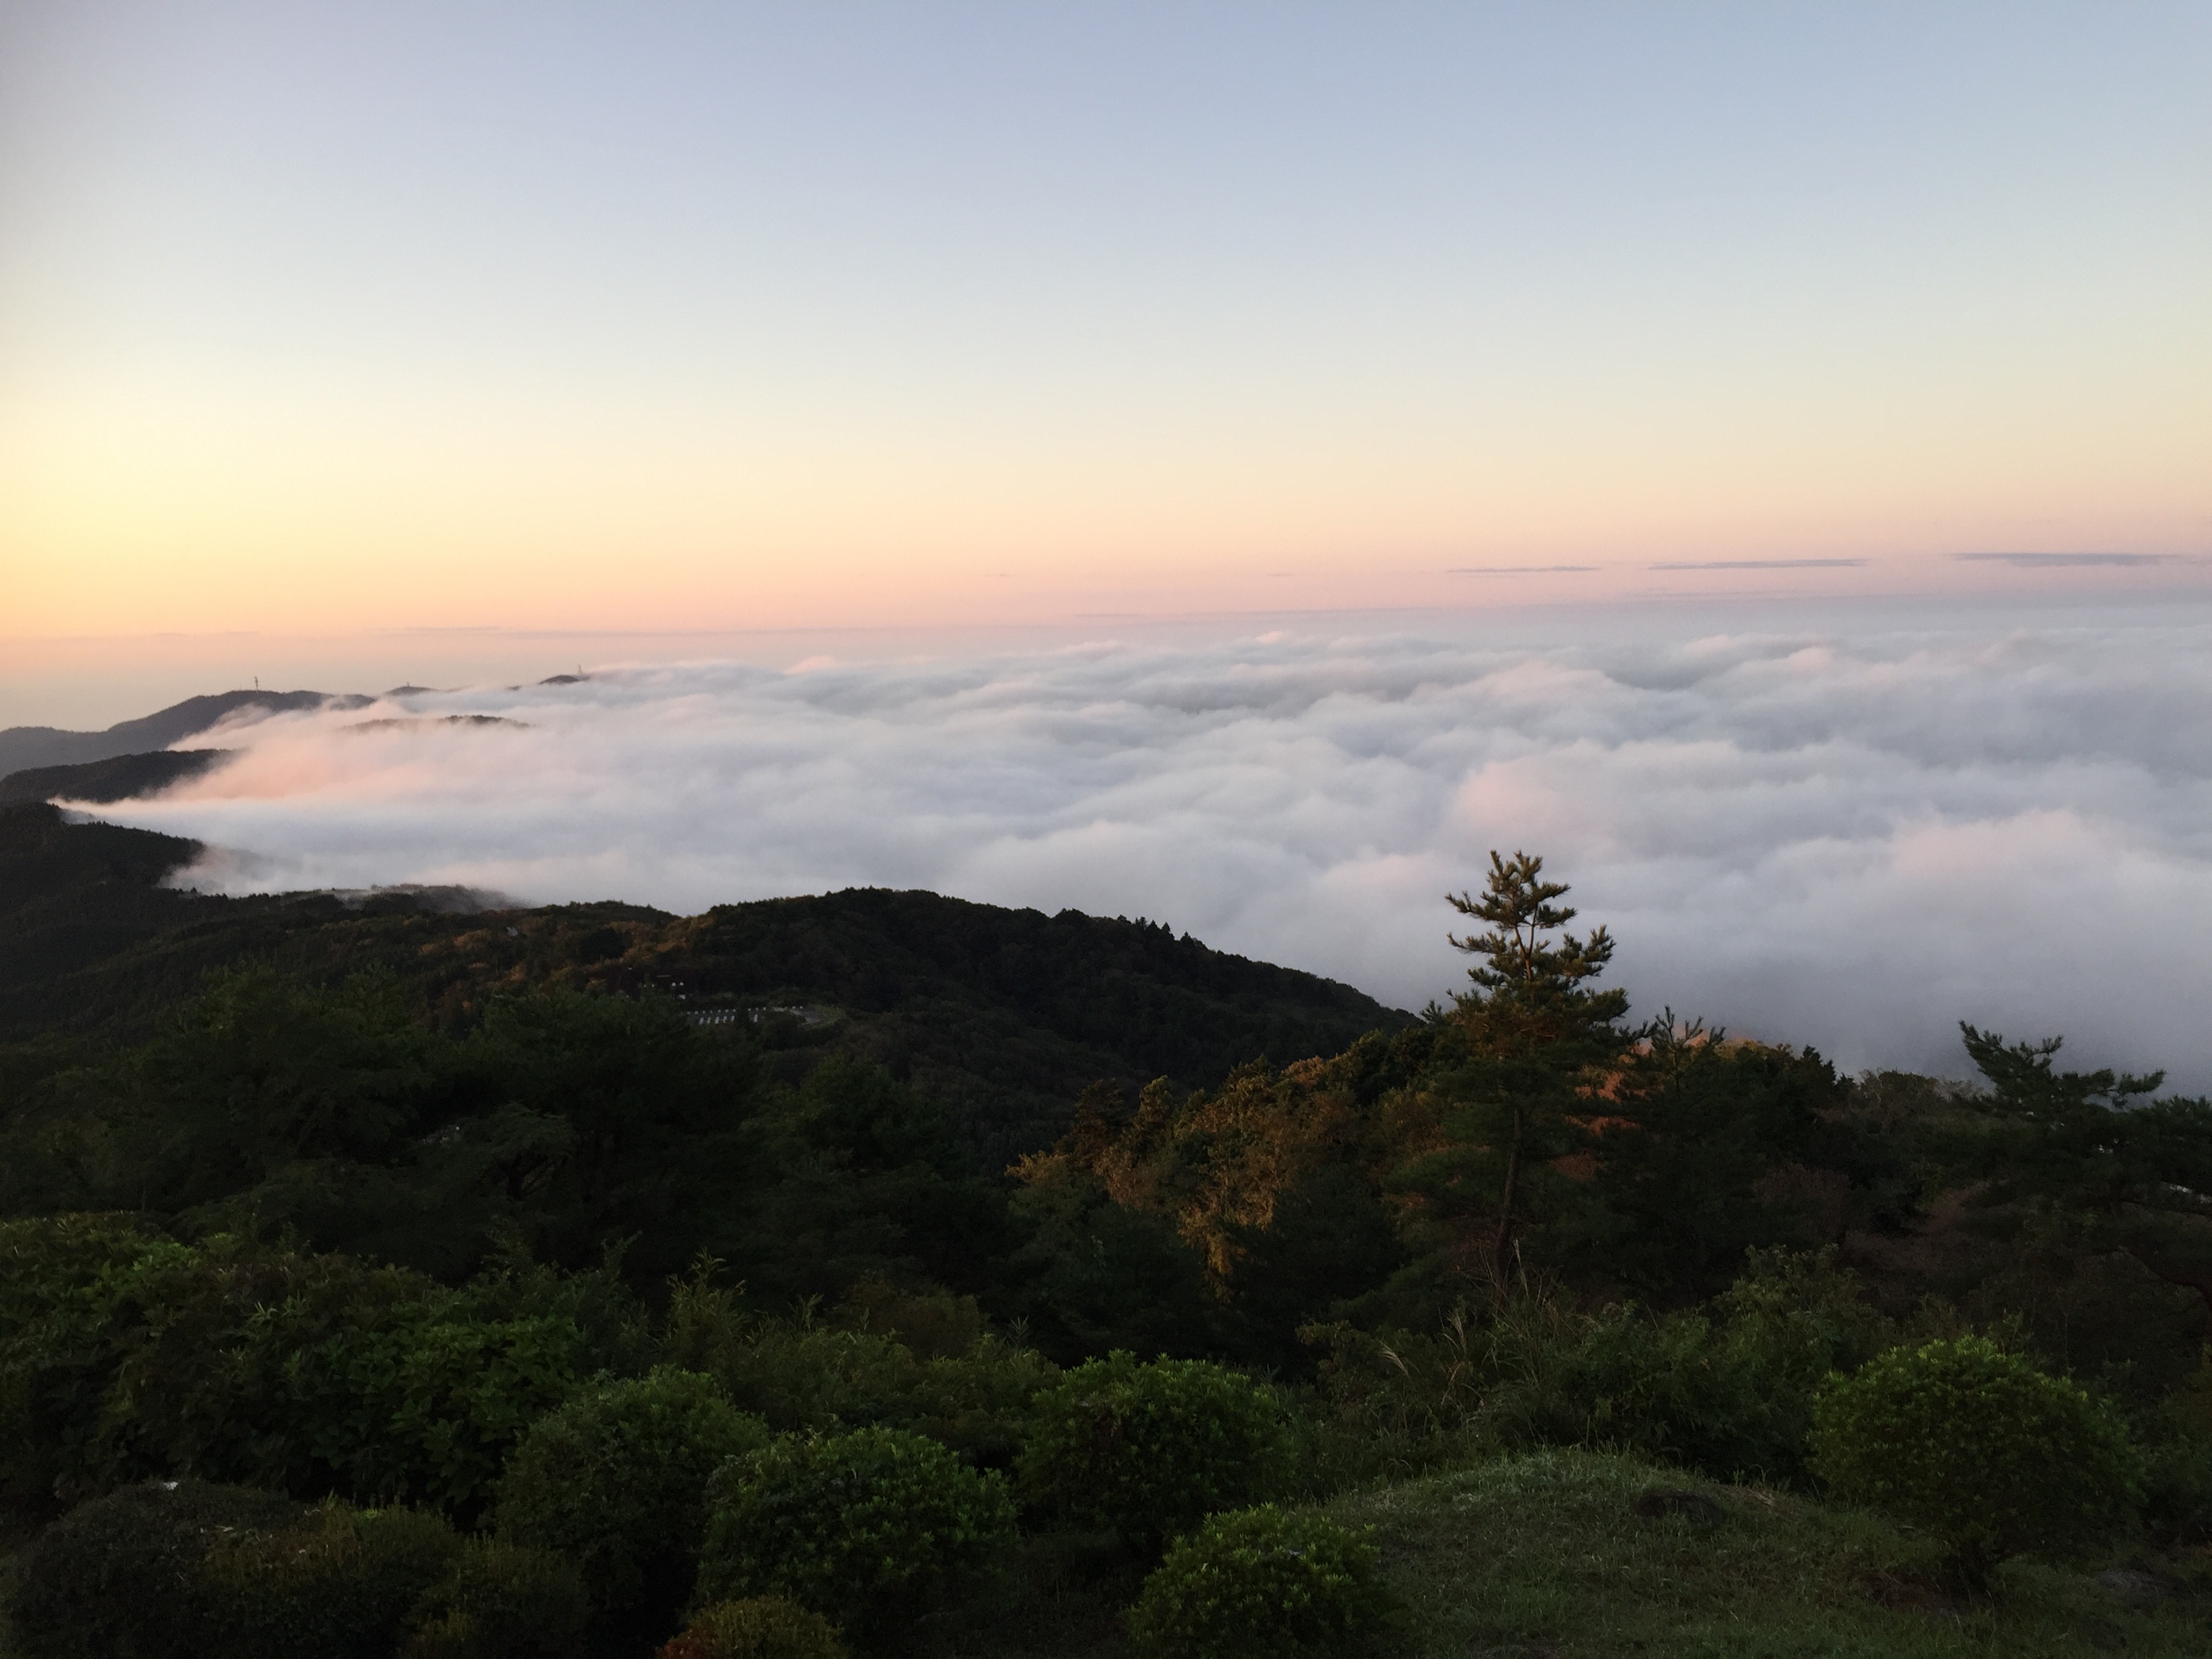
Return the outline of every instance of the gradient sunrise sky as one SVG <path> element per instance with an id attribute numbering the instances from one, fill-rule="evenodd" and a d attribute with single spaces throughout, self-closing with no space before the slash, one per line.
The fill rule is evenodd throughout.
<path id="1" fill-rule="evenodd" d="M 2199 583 L 2212 566 L 2212 5 L 2184 3 L 1234 4 L 117 4 L 13 0 L 0 15 L 0 634 L 16 643 L 202 632 L 453 628 L 655 630 L 1012 623 L 1095 615 L 1502 604 L 1711 591 L 1857 594 Z"/>

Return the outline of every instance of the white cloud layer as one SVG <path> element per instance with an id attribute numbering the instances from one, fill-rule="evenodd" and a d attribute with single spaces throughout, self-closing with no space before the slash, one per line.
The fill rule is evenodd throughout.
<path id="1" fill-rule="evenodd" d="M 1411 1007 L 1462 983 L 1442 893 L 1479 883 L 1486 848 L 1537 850 L 1621 942 L 1615 972 L 1644 1015 L 1669 1004 L 1745 1034 L 1815 1045 L 1843 1063 L 1959 1073 L 1958 1018 L 2029 1036 L 2063 1031 L 2077 1061 L 2166 1067 L 2192 1092 L 2212 1084 L 2212 626 L 2196 611 L 2058 626 L 1857 622 L 1831 631 L 1696 633 L 1680 620 L 1542 647 L 1446 638 L 1267 635 L 1219 645 L 1105 644 L 1019 656 L 769 671 L 726 662 L 603 672 L 582 684 L 412 696 L 355 714 L 278 717 L 222 735 L 241 758 L 172 796 L 102 812 L 221 847 L 197 880 L 230 891 L 417 882 L 471 884 L 540 902 L 617 897 L 675 908 L 864 884 L 921 887 L 998 903 L 1151 916 L 1231 950 L 1328 974 Z M 347 732 L 363 718 L 459 713 L 502 714 L 523 726 L 417 723 Z"/>

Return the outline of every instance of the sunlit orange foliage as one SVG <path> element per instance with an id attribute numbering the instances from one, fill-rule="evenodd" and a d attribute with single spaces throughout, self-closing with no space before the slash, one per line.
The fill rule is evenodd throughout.
<path id="1" fill-rule="evenodd" d="M 1050 1152 L 1024 1158 L 1011 1172 L 1026 1184 L 1041 1185 L 1083 1172 L 1097 1180 L 1115 1203 L 1171 1216 L 1182 1237 L 1202 1254 L 1218 1287 L 1225 1289 L 1241 1255 L 1237 1234 L 1269 1226 L 1280 1196 L 1320 1165 L 1343 1158 L 1359 1138 L 1362 1126 L 1349 1091 L 1334 1084 L 1327 1060 L 1311 1058 L 1276 1071 L 1257 1063 L 1235 1072 L 1218 1090 L 1181 1096 L 1163 1079 L 1147 1085 L 1125 1125 L 1111 1121 L 1118 1094 L 1097 1089 L 1085 1095 L 1072 1129 Z"/>

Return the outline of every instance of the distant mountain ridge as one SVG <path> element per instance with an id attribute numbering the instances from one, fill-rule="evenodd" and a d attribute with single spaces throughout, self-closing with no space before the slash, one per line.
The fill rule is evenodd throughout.
<path id="1" fill-rule="evenodd" d="M 65 800 L 106 803 L 143 798 L 214 769 L 234 752 L 227 750 L 196 749 L 129 754 L 88 763 L 26 768 L 0 777 L 0 805 Z"/>
<path id="2" fill-rule="evenodd" d="M 314 690 L 273 691 L 246 690 L 196 696 L 138 719 L 120 722 L 100 732 L 78 732 L 46 726 L 20 726 L 0 729 L 0 780 L 26 769 L 76 765 L 160 750 L 208 730 L 240 708 L 257 708 L 271 714 L 331 708 L 347 709 L 366 707 L 374 700 L 365 696 L 331 694 Z"/>

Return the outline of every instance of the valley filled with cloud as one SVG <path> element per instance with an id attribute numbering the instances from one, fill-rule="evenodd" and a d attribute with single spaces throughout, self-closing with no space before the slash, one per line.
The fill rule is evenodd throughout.
<path id="1" fill-rule="evenodd" d="M 2169 1068 L 2174 1085 L 2212 1089 L 2212 620 L 2186 605 L 2165 614 L 2049 611 L 2022 620 L 1863 611 L 1809 628 L 1743 617 L 1552 629 L 1535 643 L 1448 629 L 1358 632 L 1342 617 L 1212 643 L 1126 639 L 1009 654 L 767 669 L 726 662 L 598 670 L 579 683 L 392 696 L 369 709 L 275 717 L 199 738 L 238 750 L 230 764 L 161 799 L 97 809 L 101 817 L 201 838 L 214 849 L 187 879 L 213 891 L 459 883 L 541 903 L 615 897 L 690 913 L 718 902 L 865 884 L 919 887 L 998 903 L 1153 918 L 1222 948 L 1330 975 L 1408 1008 L 1462 984 L 1444 891 L 1479 885 L 1488 848 L 1536 850 L 1620 944 L 1614 972 L 1644 1018 L 1668 1006 L 1748 1036 L 1815 1045 L 1845 1065 L 1962 1073 L 1959 1018 L 2023 1037 L 2065 1033 L 2072 1062 Z"/>

